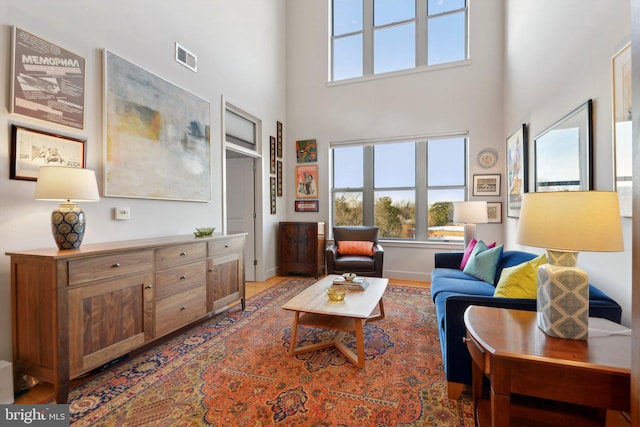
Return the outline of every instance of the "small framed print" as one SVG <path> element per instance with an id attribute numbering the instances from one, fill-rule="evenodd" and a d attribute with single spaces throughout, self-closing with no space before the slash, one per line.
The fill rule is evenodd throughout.
<path id="1" fill-rule="evenodd" d="M 473 176 L 473 196 L 500 196 L 501 180 L 501 174 L 478 174 Z"/>
<path id="2" fill-rule="evenodd" d="M 12 125 L 10 164 L 10 179 L 37 181 L 40 166 L 62 166 L 80 168 L 85 168 L 85 140 L 78 139 Z"/>
<path id="3" fill-rule="evenodd" d="M 502 202 L 487 202 L 487 206 L 488 222 L 491 223 L 502 223 Z"/>
<path id="4" fill-rule="evenodd" d="M 276 171 L 276 142 L 275 137 L 271 136 L 270 139 L 270 173 L 275 175 Z"/>
<path id="5" fill-rule="evenodd" d="M 276 199 L 276 178 L 274 177 L 270 177 L 270 213 L 272 214 L 276 214 L 276 208 L 277 204 Z"/>
<path id="6" fill-rule="evenodd" d="M 278 160 L 277 163 L 277 195 L 278 197 L 282 197 L 283 193 L 283 164 L 281 160 Z"/>
<path id="7" fill-rule="evenodd" d="M 279 121 L 277 121 L 277 157 L 282 159 L 283 155 L 283 124 Z"/>
<path id="8" fill-rule="evenodd" d="M 296 200 L 295 203 L 295 212 L 318 212 L 318 200 Z"/>
<path id="9" fill-rule="evenodd" d="M 296 149 L 297 163 L 317 162 L 317 144 L 315 139 L 311 140 L 302 140 L 296 141 Z"/>

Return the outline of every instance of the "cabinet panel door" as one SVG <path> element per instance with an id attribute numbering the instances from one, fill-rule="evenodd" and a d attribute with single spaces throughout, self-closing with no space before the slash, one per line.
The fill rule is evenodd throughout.
<path id="1" fill-rule="evenodd" d="M 317 226 L 314 222 L 309 224 L 300 224 L 298 228 L 298 243 L 297 247 L 298 257 L 298 262 L 306 264 L 311 264 L 315 265 L 317 261 L 316 257 L 317 235 Z"/>
<path id="2" fill-rule="evenodd" d="M 101 365 L 143 344 L 145 339 L 145 311 L 147 305 L 152 304 L 152 274 L 146 273 L 102 282 L 83 287 L 69 289 L 69 341 L 70 371 L 73 376 Z"/>
<path id="3" fill-rule="evenodd" d="M 243 283 L 243 258 L 241 253 L 238 253 L 225 256 L 217 257 L 210 260 L 210 267 L 208 271 L 209 297 L 211 301 L 209 309 L 215 311 L 231 302 L 239 299 L 244 296 L 242 287 Z"/>
<path id="4" fill-rule="evenodd" d="M 298 229 L 297 224 L 281 224 L 280 228 L 281 250 L 281 260 L 285 263 L 296 263 L 298 259 L 298 235 L 297 231 Z"/>

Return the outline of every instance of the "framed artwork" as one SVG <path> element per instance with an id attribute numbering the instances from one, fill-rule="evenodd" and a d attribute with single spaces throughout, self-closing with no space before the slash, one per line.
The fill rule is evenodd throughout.
<path id="1" fill-rule="evenodd" d="M 507 181 L 507 217 L 519 218 L 523 195 L 527 192 L 528 186 L 528 173 L 527 168 L 528 152 L 527 129 L 526 124 L 522 124 L 520 128 L 507 138 L 506 145 Z"/>
<path id="2" fill-rule="evenodd" d="M 282 161 L 278 160 L 277 163 L 277 176 L 276 174 L 277 182 L 277 195 L 278 197 L 282 197 L 283 193 L 283 165 Z"/>
<path id="3" fill-rule="evenodd" d="M 618 194 L 621 216 L 626 217 L 632 217 L 632 103 L 631 50 L 630 44 L 628 44 L 614 56 L 612 62 L 613 92 L 613 133 L 615 158 L 614 163 L 616 190 Z"/>
<path id="4" fill-rule="evenodd" d="M 282 159 L 283 155 L 283 124 L 279 121 L 277 121 L 277 157 Z"/>
<path id="5" fill-rule="evenodd" d="M 473 176 L 473 196 L 500 196 L 501 178 L 501 174 L 477 174 Z"/>
<path id="6" fill-rule="evenodd" d="M 80 168 L 85 168 L 85 141 L 83 140 L 30 129 L 12 124 L 10 156 L 10 179 L 37 181 L 40 166 L 62 166 Z"/>
<path id="7" fill-rule="evenodd" d="M 318 181 L 318 165 L 306 165 L 304 166 L 296 166 L 296 199 L 311 199 L 318 198 L 318 189 L 317 185 Z"/>
<path id="8" fill-rule="evenodd" d="M 304 140 L 296 141 L 296 147 L 297 163 L 317 162 L 317 147 L 316 140 L 314 139 L 312 140 Z"/>
<path id="9" fill-rule="evenodd" d="M 502 223 L 502 202 L 487 202 L 487 206 L 488 222 L 491 223 Z"/>
<path id="10" fill-rule="evenodd" d="M 270 213 L 272 214 L 276 214 L 277 201 L 276 200 L 276 178 L 274 177 L 270 177 Z"/>
<path id="11" fill-rule="evenodd" d="M 535 165 L 535 192 L 564 191 L 585 191 L 593 189 L 593 178 L 592 141 L 593 137 L 592 128 L 592 100 L 589 99 L 537 136 L 534 141 Z"/>
<path id="12" fill-rule="evenodd" d="M 270 173 L 272 174 L 276 174 L 276 141 L 275 137 L 271 136 L 270 137 Z"/>
<path id="13" fill-rule="evenodd" d="M 85 97 L 85 58 L 75 54 L 43 39 L 20 28 L 13 26 L 13 46 L 11 96 L 11 112 L 57 124 L 79 129 L 84 129 Z"/>
<path id="14" fill-rule="evenodd" d="M 318 200 L 296 200 L 295 203 L 295 212 L 318 212 L 318 207 L 319 205 Z"/>
<path id="15" fill-rule="evenodd" d="M 212 196 L 210 129 L 211 106 L 209 102 L 105 50 L 104 54 L 105 102 L 103 123 L 105 128 L 103 160 L 104 168 L 104 196 L 210 202 Z"/>

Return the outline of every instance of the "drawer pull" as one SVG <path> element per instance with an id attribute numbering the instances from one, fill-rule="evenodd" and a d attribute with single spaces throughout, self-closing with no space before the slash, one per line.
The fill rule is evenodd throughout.
<path id="1" fill-rule="evenodd" d="M 462 337 L 462 342 L 465 343 L 469 342 L 472 340 L 466 337 Z"/>
<path id="2" fill-rule="evenodd" d="M 188 308 L 185 306 L 183 306 L 179 309 L 182 311 L 186 310 Z"/>
<path id="3" fill-rule="evenodd" d="M 185 256 L 188 254 L 186 252 L 182 252 L 181 251 L 180 256 Z"/>
<path id="4" fill-rule="evenodd" d="M 152 284 L 151 286 L 150 284 L 146 286 L 146 289 L 152 289 Z"/>
<path id="5" fill-rule="evenodd" d="M 212 272 L 215 270 L 212 268 L 211 268 L 207 271 Z"/>
<path id="6" fill-rule="evenodd" d="M 230 246 L 229 245 L 225 245 L 225 249 L 228 249 Z"/>
<path id="7" fill-rule="evenodd" d="M 118 268 L 122 265 L 118 262 L 117 262 L 111 267 L 116 268 Z"/>
<path id="8" fill-rule="evenodd" d="M 186 280 L 187 278 L 187 276 L 186 275 L 182 275 L 181 277 L 180 275 L 180 280 Z"/>

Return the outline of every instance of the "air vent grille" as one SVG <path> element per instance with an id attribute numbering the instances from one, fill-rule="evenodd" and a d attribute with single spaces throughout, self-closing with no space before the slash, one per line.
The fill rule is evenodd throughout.
<path id="1" fill-rule="evenodd" d="M 195 72 L 197 72 L 197 56 L 186 49 L 177 43 L 176 44 L 176 61 L 181 64 Z"/>

